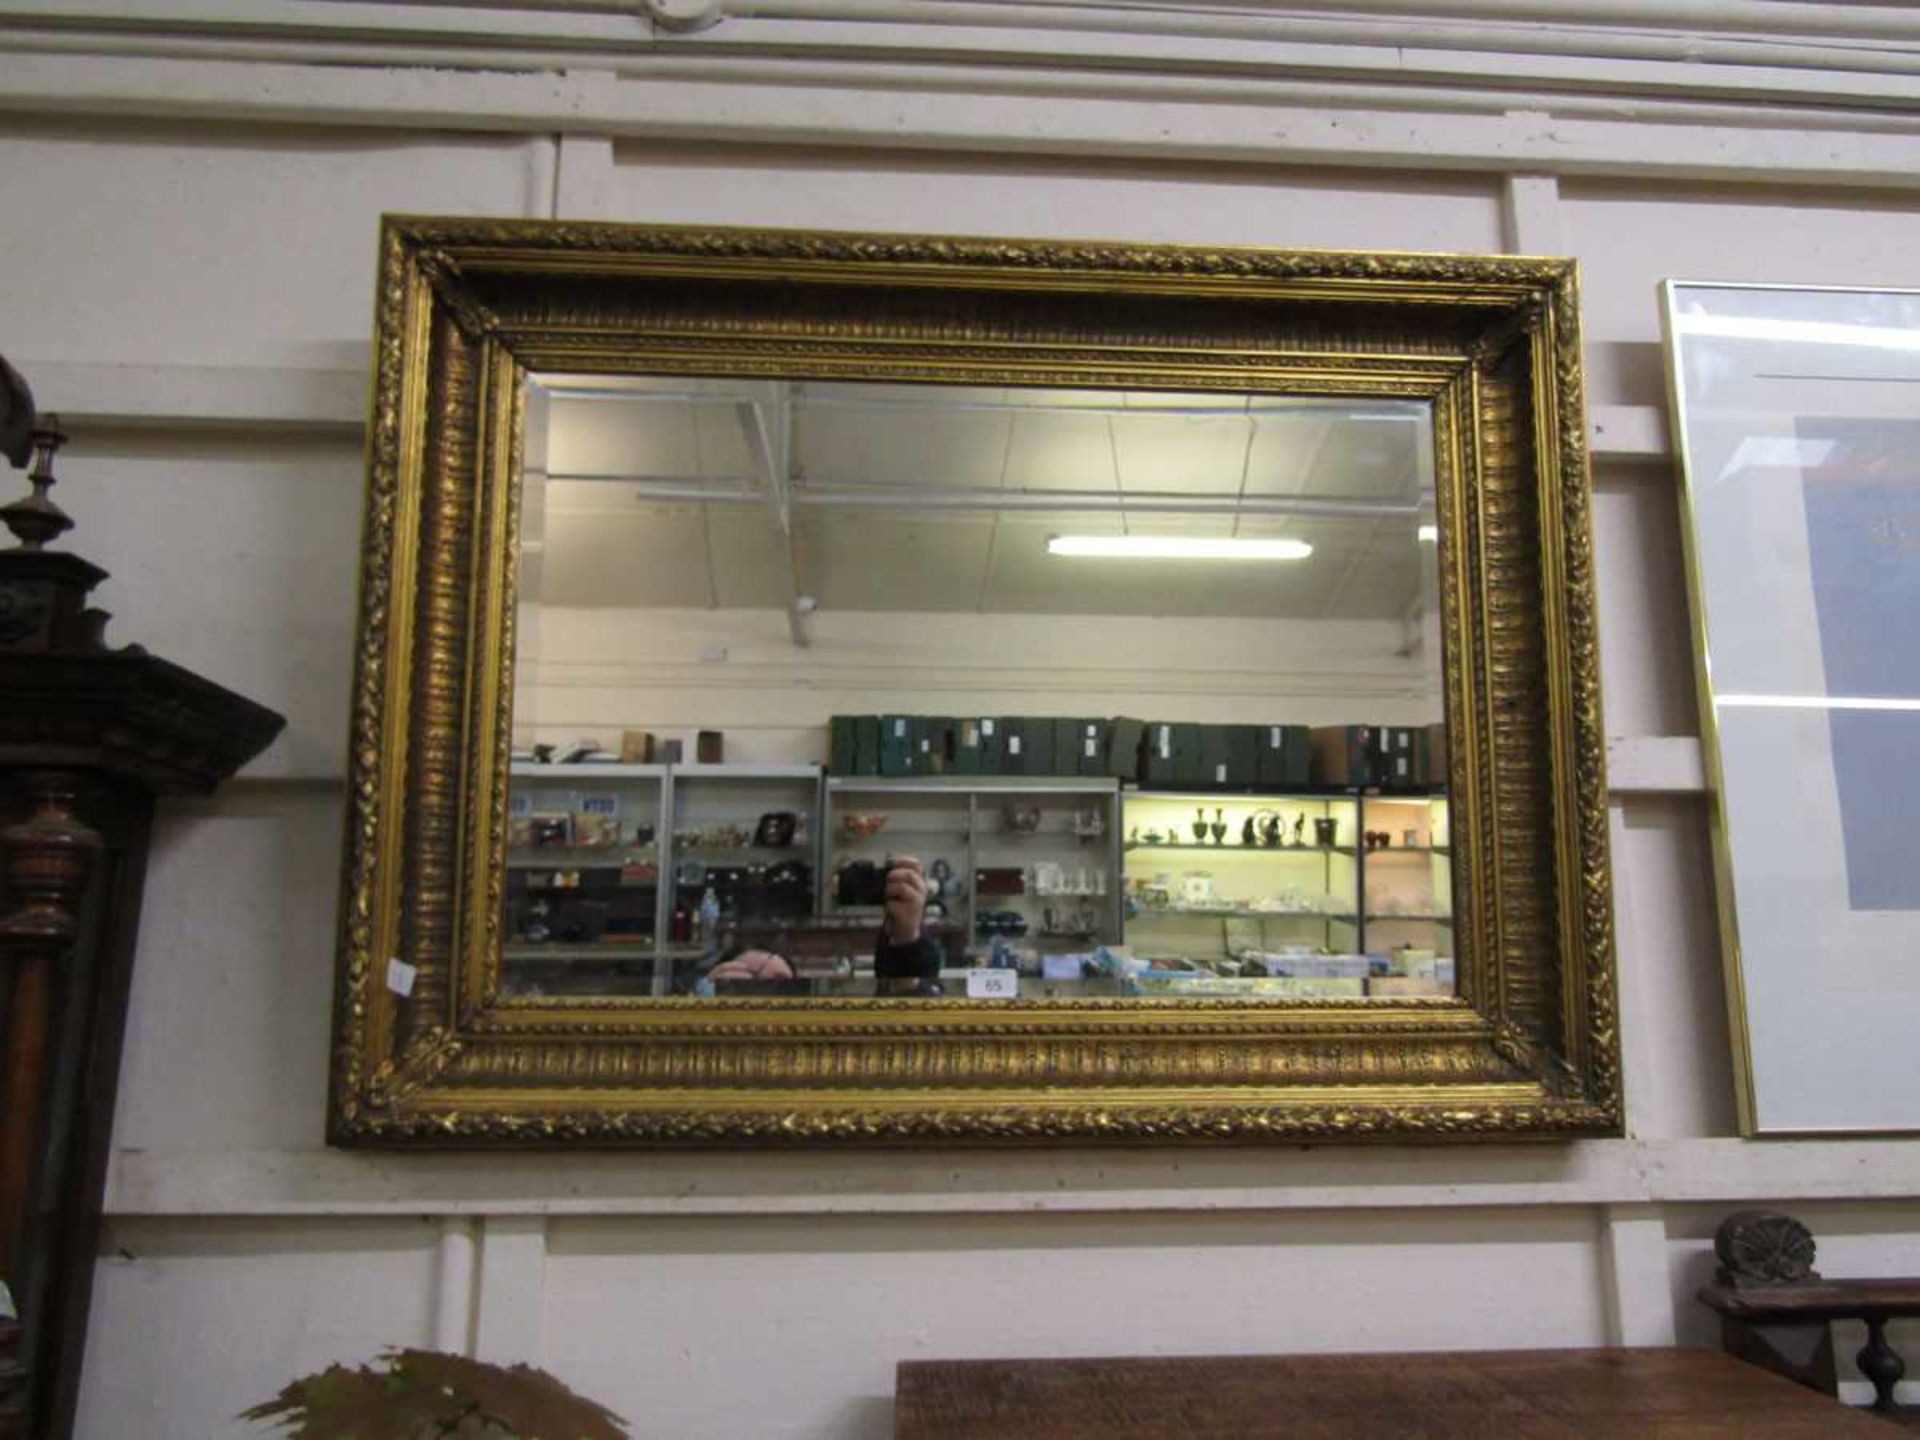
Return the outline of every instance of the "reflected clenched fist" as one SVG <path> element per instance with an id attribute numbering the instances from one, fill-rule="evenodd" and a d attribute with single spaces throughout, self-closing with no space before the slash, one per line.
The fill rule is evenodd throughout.
<path id="1" fill-rule="evenodd" d="M 890 860 L 885 889 L 885 921 L 886 939 L 893 944 L 909 944 L 920 936 L 929 891 L 921 862 L 913 857 L 896 857 Z"/>

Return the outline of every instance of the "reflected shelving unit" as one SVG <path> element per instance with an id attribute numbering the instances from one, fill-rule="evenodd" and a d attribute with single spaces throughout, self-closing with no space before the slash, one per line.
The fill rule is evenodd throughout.
<path id="1" fill-rule="evenodd" d="M 1365 796 L 1366 826 L 1387 841 L 1364 854 L 1364 908 L 1362 934 L 1365 950 L 1401 957 L 1398 964 L 1412 967 L 1413 979 L 1428 971 L 1431 962 L 1441 962 L 1444 975 L 1454 953 L 1452 854 L 1448 804 L 1445 796 L 1388 793 Z"/>
<path id="2" fill-rule="evenodd" d="M 708 948 L 699 935 L 698 906 L 711 885 L 725 925 L 738 920 L 812 915 L 818 907 L 817 821 L 821 811 L 821 768 L 813 765 L 697 764 L 516 764 L 512 765 L 502 979 L 510 994 L 664 995 L 683 992 Z M 793 815 L 795 832 L 782 844 L 759 844 L 761 817 Z"/>
<path id="3" fill-rule="evenodd" d="M 1216 792 L 1138 791 L 1125 795 L 1126 941 L 1140 956 L 1223 960 L 1238 950 L 1278 951 L 1293 945 L 1338 952 L 1360 951 L 1362 892 L 1360 802 L 1356 796 L 1282 792 L 1228 795 Z"/>
<path id="4" fill-rule="evenodd" d="M 827 779 L 823 851 L 824 914 L 881 916 L 879 908 L 841 906 L 833 877 L 845 863 L 864 860 L 879 864 L 896 855 L 913 855 L 930 871 L 940 861 L 950 876 L 935 898 L 939 914 L 972 948 L 988 948 L 997 934 L 1025 947 L 1066 951 L 1119 942 L 1120 935 L 1119 784 L 1113 778 L 959 776 L 897 777 L 835 777 Z M 848 816 L 885 817 L 880 829 L 863 836 L 848 827 Z"/>
<path id="5" fill-rule="evenodd" d="M 633 764 L 562 765 L 515 762 L 511 768 L 501 980 L 508 993 L 646 993 L 652 984 L 662 942 L 660 920 L 661 833 L 669 771 L 665 765 Z"/>
<path id="6" fill-rule="evenodd" d="M 502 975 L 509 994 L 661 996 L 690 993 L 706 951 L 697 914 L 707 889 L 714 890 L 723 934 L 751 934 L 814 917 L 878 926 L 880 906 L 842 906 L 833 877 L 847 863 L 909 854 L 948 873 L 930 911 L 930 930 L 946 939 L 954 962 L 1003 936 L 1019 948 L 1066 954 L 1124 942 L 1139 956 L 1211 962 L 1253 952 L 1394 956 L 1393 977 L 1450 976 L 1452 859 L 1447 803 L 1443 794 L 1323 790 L 1245 794 L 1132 790 L 1107 777 L 827 777 L 815 765 L 514 764 L 512 774 Z M 785 838 L 760 831 L 766 816 L 794 817 Z M 884 817 L 871 834 L 848 828 L 848 816 Z"/>
<path id="7" fill-rule="evenodd" d="M 671 882 L 661 898 L 666 961 L 655 968 L 655 994 L 681 993 L 690 988 L 694 966 L 710 948 L 700 937 L 699 908 L 708 889 L 713 890 L 723 930 L 741 923 L 803 919 L 817 913 L 819 901 L 816 827 L 821 811 L 822 769 L 816 765 L 744 764 L 715 763 L 671 766 L 666 794 L 668 852 Z M 792 835 L 785 840 L 759 833 L 763 818 L 793 817 Z"/>
<path id="8" fill-rule="evenodd" d="M 1314 789 L 1263 793 L 1127 791 L 1123 804 L 1126 941 L 1140 957 L 1212 964 L 1255 953 L 1304 952 L 1388 958 L 1392 979 L 1450 985 L 1452 942 L 1452 861 L 1447 800 L 1440 792 Z M 1400 993 L 1422 993 L 1420 984 L 1406 984 Z"/>

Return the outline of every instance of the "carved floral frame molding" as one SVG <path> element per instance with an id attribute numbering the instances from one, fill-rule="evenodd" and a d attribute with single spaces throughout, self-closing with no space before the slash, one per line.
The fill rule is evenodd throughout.
<path id="1" fill-rule="evenodd" d="M 437 1144 L 1392 1140 L 1619 1134 L 1622 1110 L 1600 693 L 1575 265 L 1556 259 L 1254 250 L 389 216 L 383 223 L 328 1133 L 339 1144 Z M 531 370 L 1416 397 L 1432 404 L 1456 894 L 1458 997 L 1358 1002 L 560 999 L 506 997 L 499 986 L 524 375 Z M 388 983 L 391 960 L 413 967 L 409 994 Z"/>

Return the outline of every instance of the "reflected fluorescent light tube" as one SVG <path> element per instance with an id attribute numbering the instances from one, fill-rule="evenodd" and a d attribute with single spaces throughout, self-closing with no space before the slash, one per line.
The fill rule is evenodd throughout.
<path id="1" fill-rule="evenodd" d="M 1251 560 L 1299 560 L 1312 555 L 1312 545 L 1292 538 L 1226 538 L 1155 536 L 1104 536 L 1068 535 L 1048 539 L 1049 554 L 1072 557 Z"/>
<path id="2" fill-rule="evenodd" d="M 1437 543 L 1438 537 L 1438 529 L 1437 524 L 1421 524 L 1417 530 L 1417 541 L 1427 543 Z"/>
<path id="3" fill-rule="evenodd" d="M 1920 699 L 1887 697 L 1808 696 L 1729 694 L 1714 696 L 1714 703 L 1717 708 L 1787 708 L 1839 710 L 1920 711 Z"/>

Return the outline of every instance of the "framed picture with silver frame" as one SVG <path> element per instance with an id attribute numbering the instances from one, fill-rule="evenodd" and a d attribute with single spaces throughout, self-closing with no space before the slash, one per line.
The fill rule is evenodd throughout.
<path id="1" fill-rule="evenodd" d="M 1741 1124 L 1747 1135 L 1920 1131 L 1920 741 L 1920 292 L 1677 281 L 1663 284 L 1663 309 L 1682 489 L 1681 502 Z"/>

